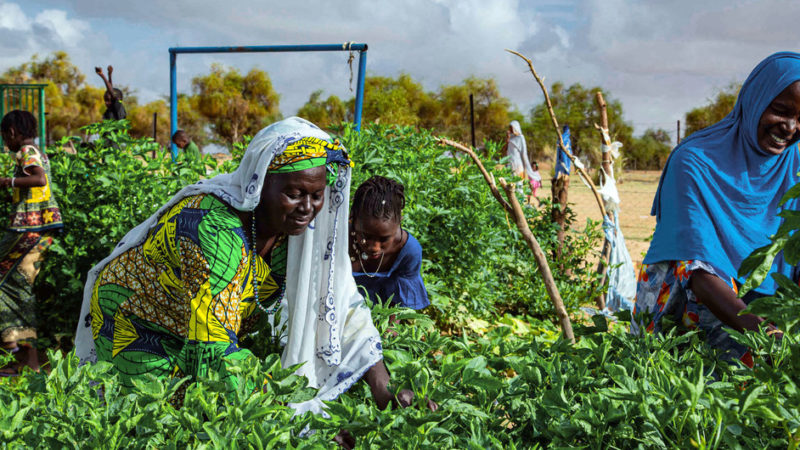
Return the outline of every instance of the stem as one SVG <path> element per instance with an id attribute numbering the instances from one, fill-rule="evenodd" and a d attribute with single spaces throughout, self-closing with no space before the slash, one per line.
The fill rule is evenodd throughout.
<path id="1" fill-rule="evenodd" d="M 528 246 L 532 250 L 540 272 L 544 280 L 547 293 L 550 298 L 560 322 L 563 334 L 573 344 L 575 340 L 569 316 L 565 308 L 551 271 L 547 260 L 538 242 L 529 227 L 527 219 L 515 194 L 515 184 L 509 184 L 501 177 L 500 182 L 508 198 L 508 203 L 501 195 L 494 181 L 494 177 L 487 171 L 478 157 L 470 148 L 448 139 L 441 138 L 437 141 L 469 154 L 483 175 L 493 195 L 505 210 L 510 213 Z"/>
<path id="2" fill-rule="evenodd" d="M 449 146 L 468 154 L 476 164 L 488 184 L 493 195 L 505 210 L 512 213 L 512 208 L 502 196 L 495 184 L 493 176 L 487 171 L 478 156 L 473 150 L 466 146 L 457 142 L 444 138 L 437 138 L 438 142 Z"/>
<path id="3" fill-rule="evenodd" d="M 571 343 L 575 343 L 575 340 L 569 316 L 564 306 L 563 301 L 556 285 L 546 258 L 537 240 L 531 231 L 525 216 L 515 193 L 515 185 L 507 183 L 505 179 L 501 178 L 500 183 L 504 190 L 513 208 L 513 217 L 518 228 L 522 234 L 524 239 L 533 253 L 541 274 L 544 280 L 546 289 L 559 319 L 564 335 Z"/>

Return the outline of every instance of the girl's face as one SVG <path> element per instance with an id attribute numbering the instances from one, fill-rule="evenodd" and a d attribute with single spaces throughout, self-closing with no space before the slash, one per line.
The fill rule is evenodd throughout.
<path id="1" fill-rule="evenodd" d="M 387 219 L 366 214 L 354 220 L 353 227 L 358 248 L 367 255 L 368 259 L 374 260 L 379 259 L 386 253 L 391 253 L 402 239 L 402 234 L 400 226 L 400 222 L 398 218 Z"/>
<path id="2" fill-rule="evenodd" d="M 3 143 L 10 150 L 15 151 L 19 150 L 24 139 L 22 139 L 20 134 L 16 132 L 16 131 L 13 127 L 9 127 L 8 129 L 1 132 Z"/>

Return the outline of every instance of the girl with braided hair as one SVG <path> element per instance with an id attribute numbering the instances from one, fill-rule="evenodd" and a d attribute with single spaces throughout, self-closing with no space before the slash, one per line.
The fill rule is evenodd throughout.
<path id="1" fill-rule="evenodd" d="M 404 186 L 396 181 L 380 176 L 373 176 L 359 186 L 354 195 L 350 219 L 350 256 L 354 278 L 361 291 L 369 298 L 374 301 L 391 299 L 393 304 L 418 310 L 427 307 L 430 303 L 421 275 L 422 248 L 416 238 L 401 227 L 402 211 L 405 205 Z"/>

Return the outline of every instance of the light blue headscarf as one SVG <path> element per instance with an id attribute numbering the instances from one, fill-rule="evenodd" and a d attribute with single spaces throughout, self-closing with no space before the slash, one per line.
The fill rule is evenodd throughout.
<path id="1" fill-rule="evenodd" d="M 657 219 L 656 230 L 649 250 L 644 260 L 645 264 L 671 260 L 701 260 L 743 283 L 736 275 L 742 262 L 753 250 L 769 243 L 769 236 L 776 232 L 781 222 L 778 204 L 785 192 L 798 181 L 797 175 L 800 165 L 797 142 L 787 148 L 779 155 L 766 154 L 757 144 L 757 126 L 763 112 L 776 96 L 800 78 L 800 53 L 782 52 L 767 57 L 752 71 L 743 85 L 733 111 L 721 121 L 693 134 L 673 150 L 664 169 L 651 212 Z M 790 277 L 792 270 L 780 254 L 771 269 Z M 777 288 L 772 278 L 768 276 L 757 292 L 771 294 Z M 785 209 L 798 209 L 798 201 L 792 201 L 785 205 Z"/>

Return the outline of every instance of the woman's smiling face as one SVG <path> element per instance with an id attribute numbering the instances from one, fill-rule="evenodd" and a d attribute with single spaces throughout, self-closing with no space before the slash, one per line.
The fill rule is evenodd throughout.
<path id="1" fill-rule="evenodd" d="M 326 183 L 326 169 L 323 165 L 297 172 L 287 173 L 269 173 L 262 189 L 261 200 L 256 210 L 258 233 L 268 235 L 275 235 L 280 234 L 297 235 L 302 234 L 323 206 Z"/>
<path id="2" fill-rule="evenodd" d="M 800 80 L 791 84 L 778 95 L 763 112 L 758 124 L 757 133 L 758 144 L 763 151 L 776 155 L 780 154 L 800 138 Z"/>

